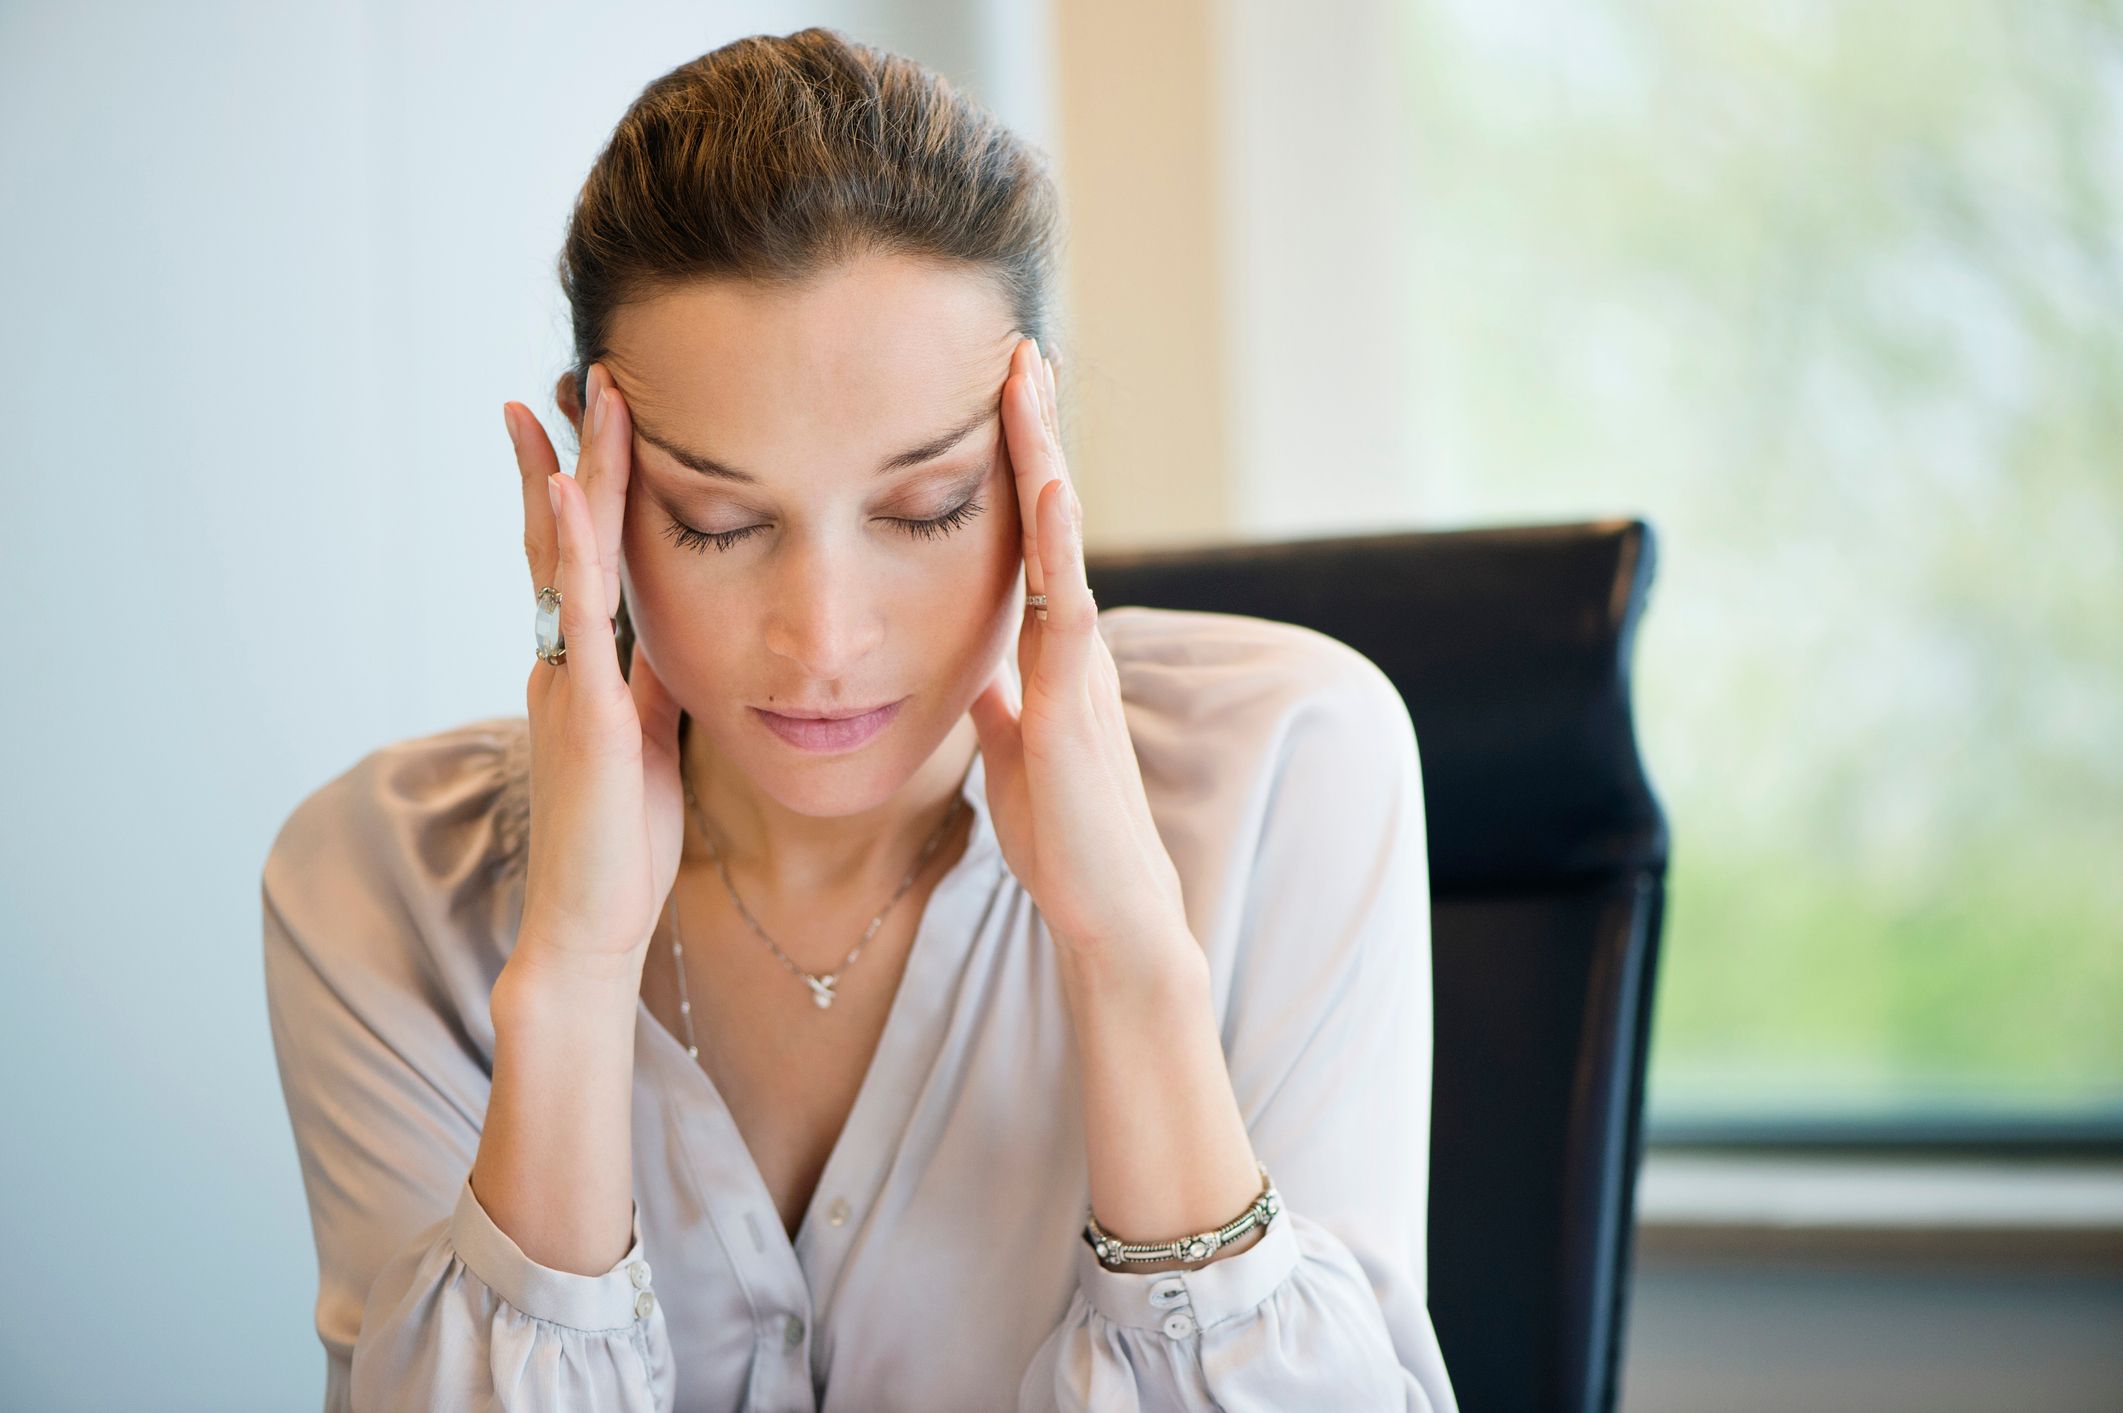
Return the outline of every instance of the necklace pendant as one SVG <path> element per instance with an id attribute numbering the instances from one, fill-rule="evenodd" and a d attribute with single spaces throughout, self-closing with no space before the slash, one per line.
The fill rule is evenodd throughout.
<path id="1" fill-rule="evenodd" d="M 830 1007 L 835 995 L 832 989 L 835 979 L 831 977 L 823 979 L 808 976 L 804 978 L 813 991 L 815 1005 L 822 1009 Z"/>

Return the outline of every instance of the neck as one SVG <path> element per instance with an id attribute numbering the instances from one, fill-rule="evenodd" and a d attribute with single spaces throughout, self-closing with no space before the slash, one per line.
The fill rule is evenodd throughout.
<path id="1" fill-rule="evenodd" d="M 899 791 L 872 809 L 848 815 L 819 817 L 793 811 L 754 788 L 741 772 L 716 759 L 704 733 L 686 730 L 680 766 L 715 836 L 715 845 L 732 873 L 747 876 L 766 897 L 828 897 L 850 888 L 895 887 L 949 812 L 977 748 L 977 733 L 970 716 L 963 716 L 945 740 Z M 700 828 L 690 813 L 685 825 L 690 833 Z M 938 853 L 944 852 L 949 838 L 938 843 Z M 962 818 L 950 833 L 963 830 Z"/>

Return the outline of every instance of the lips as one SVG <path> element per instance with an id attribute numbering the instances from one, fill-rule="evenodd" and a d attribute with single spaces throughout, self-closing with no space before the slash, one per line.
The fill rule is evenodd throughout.
<path id="1" fill-rule="evenodd" d="M 905 698 L 875 708 L 833 717 L 808 717 L 752 708 L 759 719 L 782 740 L 800 749 L 813 752 L 836 753 L 853 750 L 880 734 L 894 717 Z"/>
<path id="2" fill-rule="evenodd" d="M 774 710 L 772 714 L 795 720 L 843 720 L 870 714 L 892 704 L 886 702 L 869 707 L 846 709 L 818 709 Z"/>

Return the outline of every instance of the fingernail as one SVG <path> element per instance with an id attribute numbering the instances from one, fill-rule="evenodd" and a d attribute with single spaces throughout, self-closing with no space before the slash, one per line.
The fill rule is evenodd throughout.
<path id="1" fill-rule="evenodd" d="M 597 394 L 593 403 L 591 418 L 591 434 L 594 438 L 601 430 L 601 425 L 606 399 L 604 392 L 600 390 Z"/>
<path id="2" fill-rule="evenodd" d="M 506 403 L 502 410 L 506 429 L 513 448 L 520 449 L 517 432 L 513 421 L 513 417 Z"/>
<path id="3" fill-rule="evenodd" d="M 547 481 L 547 488 L 550 502 L 557 524 L 560 512 L 557 478 L 560 473 L 556 472 L 548 474 Z"/>

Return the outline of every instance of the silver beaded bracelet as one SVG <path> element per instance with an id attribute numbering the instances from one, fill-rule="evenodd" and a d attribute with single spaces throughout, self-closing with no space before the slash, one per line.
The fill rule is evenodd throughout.
<path id="1" fill-rule="evenodd" d="M 1172 1260 L 1201 1261 L 1257 1225 L 1266 1228 L 1281 1209 L 1280 1196 L 1269 1177 L 1265 1165 L 1256 1160 L 1264 1183 L 1261 1192 L 1242 1214 L 1220 1228 L 1161 1244 L 1124 1243 L 1104 1232 L 1088 1208 L 1084 1239 L 1093 1249 L 1102 1265 L 1117 1270 L 1127 1265 Z"/>

